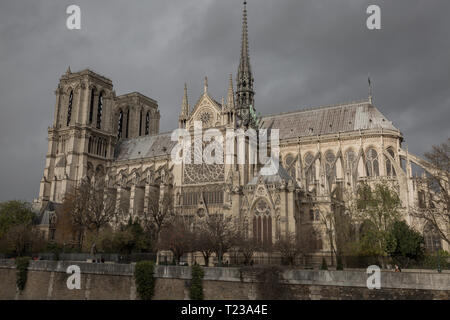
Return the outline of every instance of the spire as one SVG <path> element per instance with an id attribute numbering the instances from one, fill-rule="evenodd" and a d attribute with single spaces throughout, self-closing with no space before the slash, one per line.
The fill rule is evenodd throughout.
<path id="1" fill-rule="evenodd" d="M 369 102 L 372 106 L 373 100 L 373 89 L 370 77 L 370 75 L 368 76 L 369 90 Z"/>
<path id="2" fill-rule="evenodd" d="M 71 74 L 71 69 L 69 65 L 68 68 L 66 72 L 66 74 Z"/>
<path id="3" fill-rule="evenodd" d="M 247 11 L 247 6 L 246 8 L 247 3 L 248 2 L 244 1 L 243 14 L 242 38 L 241 49 L 241 56 L 240 67 L 244 70 L 250 67 L 249 61 L 248 44 L 248 32 Z"/>
<path id="4" fill-rule="evenodd" d="M 233 83 L 232 74 L 230 74 L 229 77 L 229 84 L 227 98 L 227 108 L 230 109 L 234 109 L 235 107 L 234 94 Z"/>
<path id="5" fill-rule="evenodd" d="M 247 126 L 251 125 L 250 112 L 250 106 L 254 106 L 254 97 L 253 84 L 254 80 L 252 74 L 250 63 L 248 39 L 247 7 L 247 1 L 244 1 L 243 12 L 242 39 L 240 61 L 237 78 L 236 101 L 236 111 L 238 127 Z"/>
<path id="6" fill-rule="evenodd" d="M 185 117 L 187 117 L 189 114 L 189 107 L 188 100 L 187 89 L 187 85 L 185 82 L 184 90 L 184 94 L 182 104 L 182 108 L 181 115 Z"/>
<path id="7" fill-rule="evenodd" d="M 207 76 L 205 76 L 204 85 L 204 93 L 207 94 L 208 90 L 208 80 Z"/>

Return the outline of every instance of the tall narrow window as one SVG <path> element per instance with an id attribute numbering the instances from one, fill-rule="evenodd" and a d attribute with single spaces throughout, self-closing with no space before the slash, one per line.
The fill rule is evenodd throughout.
<path id="1" fill-rule="evenodd" d="M 331 189 L 331 185 L 335 182 L 336 174 L 336 165 L 335 167 L 336 158 L 333 152 L 331 151 L 327 151 L 325 155 L 325 160 L 326 176 L 328 183 Z"/>
<path id="2" fill-rule="evenodd" d="M 149 135 L 150 131 L 149 133 L 150 125 L 150 117 L 149 112 L 147 112 L 146 117 L 145 133 L 145 135 Z"/>
<path id="3" fill-rule="evenodd" d="M 314 183 L 316 174 L 315 170 L 314 157 L 312 153 L 308 153 L 305 157 L 305 166 L 307 171 L 306 172 L 306 176 L 307 184 L 311 184 Z"/>
<path id="4" fill-rule="evenodd" d="M 385 157 L 386 161 L 386 175 L 389 176 L 396 176 L 396 173 L 394 167 L 389 158 Z M 395 156 L 394 152 L 392 148 L 388 148 L 387 151 L 391 157 L 395 160 Z"/>
<path id="5" fill-rule="evenodd" d="M 379 176 L 379 170 L 378 155 L 375 149 L 372 148 L 367 151 L 366 156 L 366 164 L 367 176 L 371 177 L 375 176 Z"/>
<path id="6" fill-rule="evenodd" d="M 68 109 L 67 116 L 67 126 L 69 126 L 71 121 L 72 110 L 73 100 L 73 91 L 71 91 L 69 97 Z"/>
<path id="7" fill-rule="evenodd" d="M 92 124 L 93 120 L 94 104 L 95 93 L 95 89 L 92 89 L 91 92 L 90 106 L 89 115 L 89 124 Z"/>
<path id="8" fill-rule="evenodd" d="M 103 102 L 103 93 L 100 93 L 98 100 L 97 120 L 97 128 L 100 129 L 101 129 L 102 120 Z"/>
<path id="9" fill-rule="evenodd" d="M 119 113 L 118 124 L 118 139 L 121 139 L 122 137 L 123 121 L 123 112 L 121 109 Z"/>
<path id="10" fill-rule="evenodd" d="M 143 135 L 142 134 L 142 127 L 143 113 L 141 109 L 140 113 L 139 128 L 139 136 Z"/>
<path id="11" fill-rule="evenodd" d="M 346 154 L 346 168 L 349 175 L 352 176 L 356 165 L 356 154 L 351 148 Z"/>
<path id="12" fill-rule="evenodd" d="M 127 117 L 126 132 L 126 138 L 130 137 L 129 136 L 129 131 L 130 115 L 130 109 L 128 109 L 127 113 Z"/>

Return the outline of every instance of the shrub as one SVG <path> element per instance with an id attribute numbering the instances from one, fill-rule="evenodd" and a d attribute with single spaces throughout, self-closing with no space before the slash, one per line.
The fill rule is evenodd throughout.
<path id="1" fill-rule="evenodd" d="M 203 300 L 204 296 L 203 293 L 203 289 L 202 280 L 204 276 L 204 272 L 202 268 L 198 265 L 194 265 L 191 270 L 192 274 L 192 278 L 190 286 L 190 299 L 193 300 Z"/>
<path id="2" fill-rule="evenodd" d="M 135 266 L 135 270 L 134 274 L 137 292 L 141 300 L 151 300 L 154 294 L 155 281 L 154 276 L 154 266 L 153 262 L 147 261 L 140 261 Z"/>
<path id="3" fill-rule="evenodd" d="M 17 273 L 17 277 L 16 281 L 17 287 L 19 291 L 23 291 L 25 288 L 27 280 L 27 275 L 30 257 L 18 257 L 15 262 L 16 263 Z"/>
<path id="4" fill-rule="evenodd" d="M 326 261 L 324 257 L 322 260 L 321 270 L 328 270 L 327 262 Z"/>

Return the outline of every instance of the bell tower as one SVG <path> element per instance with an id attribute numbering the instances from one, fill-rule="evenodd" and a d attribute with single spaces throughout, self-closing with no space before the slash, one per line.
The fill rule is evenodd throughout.
<path id="1" fill-rule="evenodd" d="M 69 67 L 66 73 L 62 76 L 55 92 L 56 102 L 53 123 L 48 129 L 48 148 L 44 173 L 40 185 L 39 201 L 43 207 L 49 201 L 59 203 L 63 201 L 64 195 L 84 177 L 104 176 L 107 165 L 114 157 L 114 149 L 117 142 L 117 138 L 113 112 L 115 96 L 112 81 L 89 70 L 84 70 L 73 74 Z"/>

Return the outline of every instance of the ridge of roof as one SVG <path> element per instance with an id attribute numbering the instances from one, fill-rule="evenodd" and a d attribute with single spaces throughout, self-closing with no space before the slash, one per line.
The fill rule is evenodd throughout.
<path id="1" fill-rule="evenodd" d="M 312 107 L 308 107 L 301 109 L 290 111 L 275 114 L 263 115 L 262 118 L 266 118 L 277 117 L 294 114 L 306 112 L 319 111 L 317 110 L 331 109 L 343 107 L 348 106 L 352 106 L 364 104 L 370 104 L 370 103 L 369 99 L 362 99 L 360 100 L 355 100 L 355 101 L 339 103 L 331 105 L 321 106 Z"/>

